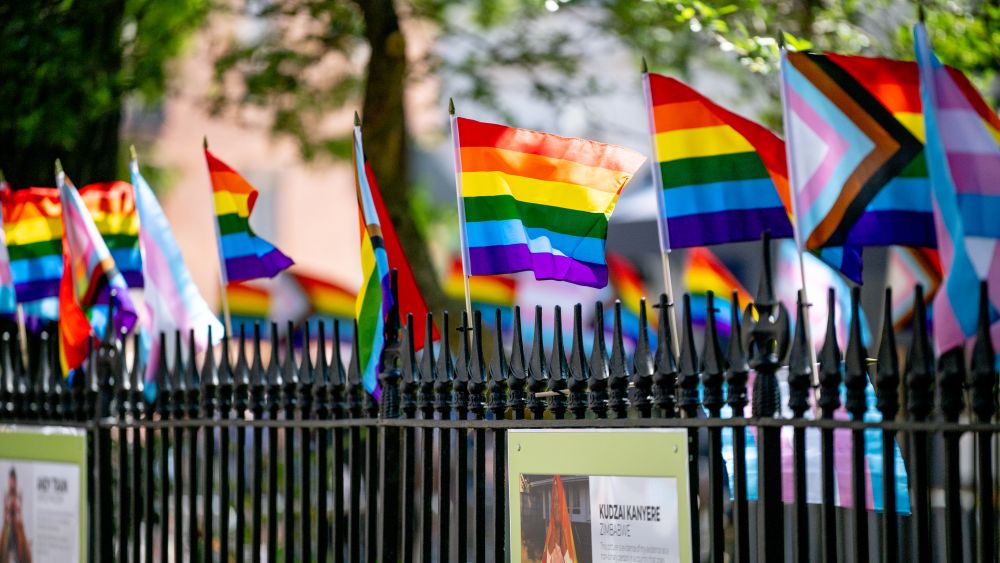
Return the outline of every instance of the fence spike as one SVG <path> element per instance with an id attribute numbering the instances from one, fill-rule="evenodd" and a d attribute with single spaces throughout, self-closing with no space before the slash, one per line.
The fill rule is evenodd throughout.
<path id="1" fill-rule="evenodd" d="M 312 345 L 310 324 L 305 321 L 302 325 L 303 342 L 302 347 L 301 357 L 298 368 L 298 379 L 301 386 L 311 388 L 315 380 L 315 367 L 313 362 L 311 349 Z"/>
<path id="2" fill-rule="evenodd" d="M 543 336 L 542 307 L 537 305 L 535 309 L 533 344 L 529 364 L 529 376 L 528 385 L 529 393 L 527 401 L 527 407 L 535 419 L 541 419 L 545 409 L 545 402 L 535 395 L 546 390 L 549 369 L 544 348 Z"/>
<path id="3" fill-rule="evenodd" d="M 15 375 L 14 369 L 12 363 L 12 350 L 11 346 L 12 342 L 11 331 L 4 330 L 1 337 L 3 341 L 0 344 L 0 417 L 6 420 L 13 418 L 14 379 Z"/>
<path id="4" fill-rule="evenodd" d="M 983 280 L 980 284 L 979 305 L 979 312 L 976 341 L 972 351 L 970 386 L 971 406 L 973 411 L 982 422 L 987 422 L 992 419 L 997 410 L 995 387 L 997 383 L 996 358 L 990 332 L 989 296 L 987 282 Z"/>
<path id="5" fill-rule="evenodd" d="M 458 329 L 460 335 L 458 359 L 455 369 L 455 376 L 453 382 L 453 388 L 452 405 L 461 420 L 467 418 L 469 402 L 469 368 L 471 361 L 471 351 L 469 342 L 470 320 L 467 311 L 462 311 L 461 316 L 461 325 Z"/>
<path id="6" fill-rule="evenodd" d="M 509 384 L 510 394 L 509 402 L 515 419 L 523 419 L 526 405 L 527 366 L 523 343 L 520 307 L 515 305 L 514 311 L 512 341 L 512 348 L 510 358 L 510 380 Z"/>
<path id="7" fill-rule="evenodd" d="M 294 418 L 294 411 L 298 405 L 298 395 L 299 387 L 298 372 L 295 359 L 294 338 L 294 323 L 288 320 L 285 340 L 286 348 L 284 361 L 282 365 L 282 405 L 287 419 Z M 304 353 L 308 354 L 307 348 Z"/>
<path id="8" fill-rule="evenodd" d="M 353 335 L 351 357 L 347 368 L 346 379 L 346 392 L 345 394 L 347 411 L 352 418 L 361 418 L 364 413 L 364 397 L 365 393 L 361 379 L 359 359 L 359 352 L 360 348 L 359 344 L 358 325 L 356 318 L 353 324 Z"/>
<path id="9" fill-rule="evenodd" d="M 502 314 L 500 308 L 495 308 L 495 339 L 493 355 L 490 362 L 490 400 L 488 408 L 496 420 L 503 420 L 507 405 L 507 392 L 509 376 L 509 369 L 503 339 L 503 331 L 501 330 Z"/>
<path id="10" fill-rule="evenodd" d="M 405 418 L 411 419 L 415 417 L 417 406 L 417 393 L 420 381 L 420 375 L 417 364 L 414 333 L 417 328 L 414 324 L 414 315 L 408 312 L 406 325 L 402 330 L 402 354 L 401 403 L 400 407 Z"/>
<path id="11" fill-rule="evenodd" d="M 764 231 L 761 238 L 762 250 L 762 269 L 755 300 L 755 304 L 760 307 L 769 307 L 774 306 L 776 302 L 773 282 L 771 236 L 769 231 Z M 761 315 L 765 314 L 758 309 Z"/>
<path id="12" fill-rule="evenodd" d="M 633 357 L 631 382 L 634 386 L 633 403 L 642 418 L 647 418 L 651 416 L 653 375 L 655 371 L 655 364 L 652 349 L 649 341 L 646 302 L 645 298 L 640 298 L 639 307 L 638 330 L 638 337 Z"/>
<path id="13" fill-rule="evenodd" d="M 599 418 L 606 418 L 607 414 L 609 397 L 608 388 L 608 380 L 610 376 L 610 368 L 607 353 L 604 329 L 604 309 L 602 301 L 596 301 L 595 306 L 594 329 L 594 338 L 590 358 L 588 388 L 589 386 L 589 408 Z"/>
<path id="14" fill-rule="evenodd" d="M 899 409 L 898 389 L 900 381 L 900 375 L 899 362 L 892 316 L 892 288 L 887 286 L 885 294 L 881 340 L 878 352 L 877 370 L 875 384 L 877 391 L 877 407 L 883 416 L 883 420 L 894 420 Z"/>
<path id="15" fill-rule="evenodd" d="M 628 384 L 630 376 L 629 364 L 626 353 L 622 328 L 621 309 L 622 305 L 620 300 L 615 300 L 614 309 L 612 337 L 612 347 L 609 362 L 609 410 L 615 413 L 617 418 L 625 418 L 627 414 L 628 402 Z"/>
<path id="16" fill-rule="evenodd" d="M 703 403 L 705 407 L 713 417 L 718 417 L 724 404 L 723 385 L 726 362 L 720 344 L 716 321 L 716 313 L 714 292 L 708 290 L 706 307 L 707 321 L 700 367 L 702 384 L 704 389 Z"/>
<path id="17" fill-rule="evenodd" d="M 964 396 L 965 366 L 964 350 L 961 346 L 951 349 L 940 356 L 938 363 L 939 410 L 947 422 L 957 422 L 959 417 L 965 406 Z"/>
<path id="18" fill-rule="evenodd" d="M 570 391 L 569 409 L 577 419 L 585 418 L 588 405 L 587 396 L 587 389 L 589 377 L 589 367 L 584 347 L 582 320 L 582 305 L 578 302 L 574 307 L 572 342 L 569 361 L 570 379 L 568 387 Z"/>
<path id="19" fill-rule="evenodd" d="M 167 348 L 166 333 L 161 331 L 159 334 L 159 346 L 158 363 L 155 374 L 155 382 L 157 390 L 154 406 L 154 409 L 162 414 L 167 415 L 172 407 L 172 398 L 173 384 L 167 359 Z M 79 401 L 76 406 L 80 408 Z"/>
<path id="20" fill-rule="evenodd" d="M 255 419 L 259 417 L 263 411 L 265 404 L 266 382 L 262 356 L 261 337 L 261 327 L 259 322 L 254 322 L 253 347 L 253 359 L 251 367 L 249 371 L 249 406 L 254 415 Z"/>
<path id="21" fill-rule="evenodd" d="M 366 403 L 370 417 L 398 418 L 400 405 L 400 380 L 401 376 L 400 365 L 400 327 L 397 270 L 391 269 L 389 275 L 391 303 L 384 330 L 385 340 L 381 358 L 378 362 L 376 377 L 380 385 L 381 393 L 380 402 L 376 402 L 371 395 L 366 396 Z"/>
<path id="22" fill-rule="evenodd" d="M 207 326 L 207 342 L 208 342 L 202 364 L 201 379 L 202 386 L 212 386 L 217 388 L 220 382 L 218 370 L 214 357 L 215 356 L 212 334 L 212 326 Z M 193 343 L 194 333 L 192 329 L 191 334 Z M 192 347 L 192 352 L 195 350 Z"/>
<path id="23" fill-rule="evenodd" d="M 173 367 L 173 377 L 174 383 L 172 397 L 173 406 L 175 415 L 179 418 L 186 413 L 185 404 L 187 397 L 187 382 L 185 377 L 186 365 L 183 358 L 183 340 L 180 330 L 175 330 L 175 364 Z M 193 364 L 194 359 L 193 354 L 190 359 Z"/>
<path id="24" fill-rule="evenodd" d="M 58 339 L 51 348 L 51 354 L 49 362 L 52 367 L 50 371 L 50 402 L 55 418 L 62 420 L 70 418 L 71 412 L 71 401 L 70 392 L 66 380 L 62 377 Z M 133 381 L 130 385 L 131 396 L 129 402 L 134 414 L 141 409 L 142 394 L 141 373 L 138 384 Z M 138 335 L 136 335 L 133 358 L 135 370 L 139 368 Z M 130 377 L 133 372 L 129 372 Z M 55 337 L 58 338 L 58 332 Z"/>
<path id="25" fill-rule="evenodd" d="M 221 356 L 218 369 L 218 386 L 217 395 L 220 413 L 227 418 L 233 406 L 234 379 L 233 368 L 230 358 L 230 341 L 231 335 L 224 330 L 221 341 Z"/>
<path id="26" fill-rule="evenodd" d="M 653 402 L 664 418 L 672 418 L 676 417 L 676 388 L 678 369 L 676 354 L 673 345 L 673 336 L 670 321 L 670 307 L 673 306 L 668 295 L 662 293 L 656 306 L 660 311 L 658 329 L 657 347 L 655 359 L 654 390 Z"/>
<path id="27" fill-rule="evenodd" d="M 187 374 L 187 414 L 192 419 L 197 418 L 200 406 L 200 391 L 201 387 L 200 376 L 197 364 L 196 351 L 196 345 L 194 329 L 189 329 L 189 358 Z M 210 356 L 206 355 L 206 360 L 212 360 Z"/>
<path id="28" fill-rule="evenodd" d="M 852 315 L 849 327 L 848 345 L 845 354 L 844 384 L 847 390 L 845 404 L 846 410 L 853 416 L 854 420 L 862 420 L 864 414 L 867 409 L 865 394 L 865 389 L 868 381 L 867 370 L 867 351 L 861 338 L 860 297 L 860 287 L 853 287 L 851 293 L 851 309 Z"/>
<path id="29" fill-rule="evenodd" d="M 419 398 L 420 408 L 424 418 L 429 419 L 433 418 L 435 399 L 435 365 L 433 336 L 434 332 L 433 313 L 427 312 L 425 320 L 425 342 L 420 363 L 420 393 Z"/>
<path id="30" fill-rule="evenodd" d="M 47 394 L 49 382 L 49 372 L 51 368 L 49 364 L 50 352 L 50 340 L 51 336 L 48 330 L 43 330 L 40 336 L 39 351 L 34 368 L 33 378 L 28 387 L 27 401 L 29 410 L 29 414 L 32 419 L 47 419 L 49 415 L 49 409 L 47 403 Z M 116 376 L 116 380 L 121 379 Z"/>
<path id="31" fill-rule="evenodd" d="M 835 411 L 839 408 L 841 404 L 839 387 L 842 381 L 841 368 L 841 354 L 837 339 L 836 310 L 836 297 L 834 288 L 829 288 L 827 295 L 827 320 L 825 340 L 820 355 L 820 367 L 819 382 L 820 390 L 818 404 L 822 411 L 822 417 L 832 419 Z"/>
<path id="32" fill-rule="evenodd" d="M 441 340 L 436 369 L 435 390 L 436 397 L 435 408 L 442 419 L 449 419 L 453 398 L 453 382 L 455 378 L 455 368 L 453 359 L 450 353 L 449 333 L 449 311 L 442 311 L 442 320 L 443 336 Z"/>
<path id="33" fill-rule="evenodd" d="M 346 400 L 346 385 L 347 379 L 341 351 L 341 328 L 339 319 L 333 321 L 333 333 L 331 339 L 331 355 L 328 372 L 328 392 L 332 413 L 335 418 L 341 418 L 345 416 L 347 407 Z"/>
<path id="34" fill-rule="evenodd" d="M 316 415 L 321 420 L 325 420 L 330 416 L 332 407 L 331 403 L 330 368 L 327 358 L 326 347 L 327 340 L 326 335 L 326 322 L 320 318 L 317 324 L 317 349 L 312 378 L 313 388 L 312 392 Z"/>
<path id="35" fill-rule="evenodd" d="M 469 397 L 469 407 L 474 419 L 482 419 L 485 411 L 486 368 L 484 358 L 482 335 L 482 312 L 476 309 L 473 313 L 472 350 L 471 360 L 469 366 L 469 381 L 468 385 Z"/>
<path id="36" fill-rule="evenodd" d="M 549 376 L 547 390 L 557 394 L 549 397 L 548 406 L 550 411 L 556 419 L 564 418 L 567 406 L 567 402 L 563 391 L 568 389 L 569 369 L 566 359 L 562 330 L 561 307 L 557 304 L 554 309 L 553 341 L 549 366 Z"/>
<path id="37" fill-rule="evenodd" d="M 802 418 L 809 407 L 809 392 L 812 385 L 813 368 L 811 359 L 810 348 L 812 344 L 807 337 L 806 325 L 809 321 L 808 304 L 804 301 L 803 290 L 799 289 L 797 295 L 795 328 L 789 360 L 789 369 L 787 378 L 789 389 L 788 407 L 792 411 L 795 418 Z"/>
<path id="38" fill-rule="evenodd" d="M 678 385 L 680 389 L 680 394 L 678 406 L 690 419 L 696 417 L 699 404 L 699 393 L 698 389 L 700 376 L 698 355 L 695 346 L 690 298 L 690 294 L 684 294 L 683 299 L 684 308 L 681 347 L 679 363 Z"/>
<path id="39" fill-rule="evenodd" d="M 734 290 L 732 294 L 731 309 L 731 327 L 727 359 L 728 367 L 726 377 L 728 392 L 727 402 L 733 410 L 733 417 L 744 417 L 745 408 L 749 402 L 747 392 L 748 375 L 750 370 L 744 342 L 743 329 L 741 325 L 741 312 L 738 292 Z"/>

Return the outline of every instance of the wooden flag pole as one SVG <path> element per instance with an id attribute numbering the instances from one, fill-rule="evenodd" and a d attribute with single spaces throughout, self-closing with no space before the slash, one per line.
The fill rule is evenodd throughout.
<path id="1" fill-rule="evenodd" d="M 219 268 L 221 302 L 223 307 L 223 311 L 226 333 L 229 337 L 233 336 L 230 309 L 227 292 L 228 282 L 228 276 L 226 271 L 225 258 L 222 245 L 221 234 L 217 218 L 213 212 L 212 222 L 215 230 L 220 269 Z M 206 152 L 208 148 L 207 135 L 203 139 L 203 148 Z M 212 209 L 215 211 L 214 190 L 209 192 L 212 198 Z M 210 187 L 211 185 L 211 172 L 209 169 L 210 179 Z"/>
<path id="2" fill-rule="evenodd" d="M 664 283 L 664 290 L 668 298 L 667 311 L 660 311 L 660 315 L 667 315 L 670 326 L 674 349 L 679 351 L 679 339 L 676 324 L 673 305 L 675 301 L 672 285 L 672 278 L 669 258 L 671 250 L 664 203 L 663 186 L 656 140 L 656 133 L 653 104 L 647 63 L 643 56 L 642 63 L 642 73 L 644 96 L 647 109 L 648 128 L 650 133 L 651 169 L 653 180 L 653 185 L 658 208 L 656 213 L 662 272 Z"/>
<path id="3" fill-rule="evenodd" d="M 457 206 L 459 217 L 459 234 L 462 260 L 465 301 L 469 325 L 474 321 L 470 290 L 470 263 L 469 250 L 466 235 L 466 217 L 462 191 L 460 141 L 457 125 L 457 118 L 453 99 L 449 98 L 449 106 L 450 124 L 453 149 Z M 468 326 L 465 334 L 469 334 L 472 326 Z"/>
<path id="4" fill-rule="evenodd" d="M 22 304 L 15 298 L 15 316 L 18 329 L 18 340 L 23 362 L 23 365 L 27 365 L 28 354 L 25 316 Z M 6 191 L 10 189 L 2 169 L 0 169 L 0 191 Z M 4 245 L 6 243 L 4 237 Z M 13 283 L 13 279 L 10 281 Z"/>
<path id="5" fill-rule="evenodd" d="M 795 190 L 796 182 L 794 177 L 796 168 L 792 165 L 792 145 L 786 128 L 785 139 L 786 160 L 788 164 L 789 195 L 792 205 L 792 216 L 793 235 L 798 255 L 802 298 L 807 305 L 805 320 L 805 332 L 809 345 L 810 361 L 813 368 L 814 383 L 818 383 L 819 372 L 817 365 L 816 351 L 813 343 L 809 310 L 812 305 L 808 298 L 804 261 L 803 243 L 799 226 L 799 215 L 797 197 Z M 779 64 L 779 76 L 782 82 L 781 87 L 782 112 L 783 122 L 788 129 L 790 123 L 783 76 L 786 54 L 783 29 L 778 31 Z"/>

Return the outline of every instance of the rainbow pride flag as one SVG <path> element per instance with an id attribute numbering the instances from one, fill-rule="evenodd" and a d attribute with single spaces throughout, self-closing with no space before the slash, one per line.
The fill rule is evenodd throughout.
<path id="1" fill-rule="evenodd" d="M 679 80 L 653 73 L 646 73 L 647 102 L 655 158 L 659 165 L 654 168 L 654 179 L 662 190 L 662 213 L 666 219 L 668 248 L 694 247 L 759 239 L 765 229 L 775 238 L 793 237 L 784 142 L 762 126 L 724 109 Z"/>
<path id="2" fill-rule="evenodd" d="M 916 292 L 915 287 L 918 283 L 924 287 L 924 304 L 930 306 L 940 286 L 943 277 L 938 250 L 894 246 L 889 248 L 886 285 L 892 288 L 892 320 L 894 328 L 898 331 L 904 330 L 911 322 L 915 309 Z"/>
<path id="3" fill-rule="evenodd" d="M 2 209 L 0 209 L 0 315 L 13 316 L 16 312 L 16 298 L 13 277 L 11 272 L 9 255 L 7 249 L 4 231 L 2 230 L 3 220 Z M 0 197 L 6 197 L 10 190 L 9 185 L 0 171 Z"/>
<path id="4" fill-rule="evenodd" d="M 106 327 L 101 324 L 95 325 L 86 319 L 85 313 L 100 303 L 113 301 L 114 315 L 111 327 L 118 334 L 122 331 L 131 331 L 137 318 L 134 306 L 128 292 L 128 288 L 80 195 L 61 169 L 57 168 L 57 184 L 62 206 L 63 244 L 64 259 L 60 290 L 60 359 L 64 375 L 68 375 L 82 364 L 87 352 L 87 341 L 92 330 L 99 338 Z"/>
<path id="5" fill-rule="evenodd" d="M 456 163 L 464 209 L 463 226 L 468 255 L 468 274 L 473 276 L 532 271 L 538 280 L 562 280 L 581 285 L 600 288 L 608 284 L 608 272 L 604 253 L 608 221 L 622 190 L 644 161 L 644 157 L 629 149 L 586 140 L 565 138 L 545 133 L 458 118 L 453 118 Z"/>
<path id="6" fill-rule="evenodd" d="M 288 272 L 300 287 L 311 307 L 312 313 L 325 317 L 345 320 L 354 318 L 357 294 L 333 282 L 318 277 L 314 275 L 305 274 L 300 270 Z"/>
<path id="7" fill-rule="evenodd" d="M 230 282 L 226 287 L 226 294 L 234 327 L 240 324 L 246 324 L 250 330 L 255 322 L 263 323 L 269 319 L 270 309 L 270 295 L 267 289 L 252 283 L 242 282 Z"/>
<path id="8" fill-rule="evenodd" d="M 220 254 L 227 282 L 236 282 L 259 278 L 269 278 L 292 265 L 293 261 L 273 245 L 255 234 L 249 224 L 249 218 L 254 208 L 258 193 L 242 176 L 212 154 L 206 146 L 204 150 L 213 190 L 213 198 L 218 230 Z"/>
<path id="9" fill-rule="evenodd" d="M 988 280 L 992 333 L 995 346 L 1000 338 L 1000 323 L 996 322 L 1000 305 L 1000 224 L 1000 151 L 995 134 L 997 129 L 985 124 L 951 73 L 940 62 L 931 49 L 924 26 L 919 24 L 914 27 L 915 51 L 920 69 L 926 138 L 927 163 L 931 179 L 939 253 L 945 275 L 942 288 L 934 302 L 934 336 L 939 353 L 943 353 L 964 345 L 966 339 L 975 335 L 979 310 L 978 297 L 980 280 Z M 1000 122 L 994 114 L 994 124 Z"/>
<path id="10" fill-rule="evenodd" d="M 687 250 L 687 254 L 684 275 L 684 286 L 691 296 L 692 318 L 693 323 L 703 327 L 707 322 L 707 293 L 711 290 L 714 294 L 714 300 L 717 328 L 721 336 L 728 336 L 731 329 L 731 292 L 736 289 L 741 309 L 754 299 L 736 277 L 714 253 L 703 247 L 696 247 Z"/>
<path id="11" fill-rule="evenodd" d="M 470 276 L 469 284 L 471 300 L 484 308 L 499 307 L 514 307 L 517 289 L 517 283 L 514 278 L 503 275 Z M 464 300 L 464 278 L 461 257 L 455 256 L 452 261 L 444 285 L 445 295 L 456 300 Z"/>
<path id="12" fill-rule="evenodd" d="M 142 288 L 144 283 L 139 238 L 139 217 L 137 211 L 133 186 L 126 182 L 114 181 L 86 185 L 80 189 L 80 194 L 98 230 L 105 242 L 119 270 L 130 288 Z"/>
<path id="13" fill-rule="evenodd" d="M 361 249 L 362 283 L 357 296 L 355 308 L 359 361 L 364 387 L 378 398 L 377 379 L 384 342 L 384 328 L 386 317 L 392 305 L 392 295 L 390 285 L 390 271 L 379 218 L 372 196 L 366 159 L 363 148 L 360 124 L 355 124 L 353 152 L 361 234 Z"/>

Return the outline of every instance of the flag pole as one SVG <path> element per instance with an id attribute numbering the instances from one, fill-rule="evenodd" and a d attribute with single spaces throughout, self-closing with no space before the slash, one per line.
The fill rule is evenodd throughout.
<path id="1" fill-rule="evenodd" d="M 22 365 L 27 365 L 28 354 L 25 317 L 22 303 L 17 301 L 15 296 L 15 317 L 18 329 L 18 338 L 20 350 L 24 364 Z M 5 192 L 10 189 L 2 169 L 0 169 L 0 192 Z M 0 226 L 2 226 L 2 216 L 0 216 Z M 6 244 L 6 240 L 4 236 L 4 244 Z"/>
<path id="2" fill-rule="evenodd" d="M 233 337 L 230 308 L 227 294 L 228 280 L 221 238 L 221 233 L 217 217 L 213 216 L 212 221 L 216 236 L 220 270 L 219 268 L 220 290 L 226 333 L 230 338 Z M 203 148 L 206 152 L 208 148 L 207 136 L 203 136 Z M 215 210 L 214 192 L 211 191 L 213 211 Z M 211 186 L 211 172 L 209 169 L 210 179 Z"/>
<path id="3" fill-rule="evenodd" d="M 656 214 L 664 289 L 668 297 L 668 303 L 667 310 L 659 313 L 668 316 L 668 321 L 670 326 L 674 349 L 679 351 L 679 343 L 673 306 L 675 297 L 673 291 L 669 256 L 671 252 L 663 190 L 663 186 L 656 139 L 656 133 L 653 104 L 647 62 L 643 56 L 642 61 L 642 76 L 644 96 L 646 105 L 648 128 L 650 136 L 650 148 L 652 157 L 650 161 L 653 180 L 653 186 L 657 203 L 657 210 Z"/>
<path id="4" fill-rule="evenodd" d="M 459 234 L 461 250 L 466 311 L 468 316 L 468 323 L 473 323 L 473 311 L 470 290 L 470 264 L 469 250 L 466 237 L 466 216 L 462 191 L 460 141 L 458 132 L 456 111 L 453 99 L 449 98 L 449 105 L 450 125 L 453 149 L 457 206 L 459 217 Z M 471 326 L 465 328 L 471 331 Z"/>
<path id="5" fill-rule="evenodd" d="M 808 296 L 805 271 L 803 244 L 799 224 L 799 214 L 797 198 L 795 191 L 796 182 L 794 177 L 796 168 L 792 165 L 792 145 L 787 128 L 784 137 L 785 142 L 786 160 L 788 165 L 789 196 L 792 206 L 792 217 L 793 236 L 798 256 L 801 288 L 803 301 L 808 305 L 804 321 L 806 324 L 804 328 L 809 345 L 810 359 L 814 375 L 814 382 L 818 382 L 818 374 L 816 352 L 812 337 L 811 325 L 808 307 L 812 306 Z M 790 123 L 783 74 L 786 61 L 786 53 L 783 30 L 779 30 L 778 35 L 779 61 L 779 77 L 781 77 L 781 85 L 780 92 L 782 103 L 782 117 L 784 126 L 788 128 Z"/>

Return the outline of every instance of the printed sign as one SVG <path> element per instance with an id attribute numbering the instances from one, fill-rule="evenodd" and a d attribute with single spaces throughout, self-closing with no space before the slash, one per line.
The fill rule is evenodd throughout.
<path id="1" fill-rule="evenodd" d="M 84 552 L 84 523 L 83 508 L 85 504 L 84 476 L 86 455 L 86 439 L 83 430 L 50 427 L 0 426 L 0 498 L 2 502 L 0 513 L 0 561 L 16 561 L 20 563 L 34 563 L 80 561 Z"/>
<path id="2" fill-rule="evenodd" d="M 686 434 L 683 430 L 605 430 L 511 431 L 508 440 L 508 488 L 510 503 L 510 561 L 562 563 L 616 562 L 625 563 L 668 563 L 690 560 L 690 536 Z"/>

